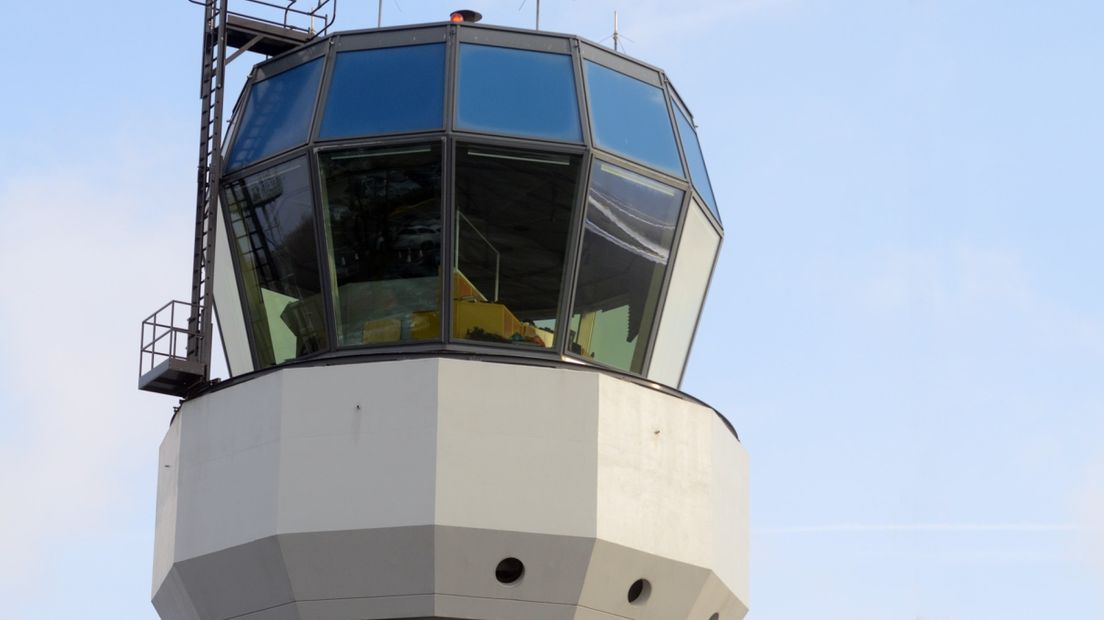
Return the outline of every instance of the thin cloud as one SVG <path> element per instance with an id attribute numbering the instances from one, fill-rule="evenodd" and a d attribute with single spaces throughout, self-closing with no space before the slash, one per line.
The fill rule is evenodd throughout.
<path id="1" fill-rule="evenodd" d="M 1084 529 L 1074 524 L 958 524 L 936 523 L 906 523 L 904 524 L 836 524 L 791 526 L 753 529 L 753 534 L 825 534 L 848 533 L 862 534 L 871 533 L 1055 533 L 1078 532 Z"/>

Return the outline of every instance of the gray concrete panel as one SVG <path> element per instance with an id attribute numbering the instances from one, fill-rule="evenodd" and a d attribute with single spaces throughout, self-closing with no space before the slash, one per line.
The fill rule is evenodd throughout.
<path id="1" fill-rule="evenodd" d="M 291 534 L 283 534 L 279 538 L 295 599 L 300 601 L 430 594 L 434 592 L 434 526 L 411 527 Z"/>
<path id="2" fill-rule="evenodd" d="M 279 545 L 274 536 L 255 542 L 223 550 L 219 552 L 177 563 L 174 568 L 187 590 L 193 604 L 202 620 L 219 620 L 286 604 L 294 600 L 287 571 Z"/>
<path id="3" fill-rule="evenodd" d="M 585 607 L 625 617 L 646 620 L 669 620 L 677 618 L 686 618 L 694 605 L 709 574 L 708 569 L 675 561 L 604 541 L 597 540 L 586 575 L 586 582 L 579 603 Z M 645 579 L 651 585 L 635 603 L 628 602 L 629 587 L 638 579 Z"/>
<path id="4" fill-rule="evenodd" d="M 192 594 L 187 585 L 183 582 L 179 571 L 170 569 L 155 586 L 152 598 L 152 603 L 155 609 L 162 618 L 171 618 L 175 620 L 202 620 L 200 615 L 192 599 Z"/>
<path id="5" fill-rule="evenodd" d="M 515 532 L 438 526 L 436 537 L 436 593 L 492 599 L 513 599 L 575 605 L 579 599 L 594 543 L 594 539 Z M 494 571 L 501 560 L 513 557 L 524 564 L 524 573 L 518 581 L 510 584 L 499 583 Z"/>

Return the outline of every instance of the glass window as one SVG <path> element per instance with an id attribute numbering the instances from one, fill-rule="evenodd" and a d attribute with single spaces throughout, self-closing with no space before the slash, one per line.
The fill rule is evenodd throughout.
<path id="1" fill-rule="evenodd" d="M 253 338 L 260 368 L 266 367 L 328 348 L 314 220 L 314 214 L 307 162 L 302 158 L 227 184 L 222 197 L 229 213 L 232 250 L 237 254 Z"/>
<path id="2" fill-rule="evenodd" d="M 698 192 L 706 202 L 711 212 L 719 218 L 719 214 L 711 187 L 705 163 L 696 132 L 685 114 L 677 104 L 675 108 L 678 127 L 683 146 L 693 183 Z"/>
<path id="3" fill-rule="evenodd" d="M 714 260 L 720 244 L 720 237 L 704 215 L 703 208 L 695 200 L 688 215 L 675 258 L 670 287 L 666 298 L 648 374 L 649 378 L 667 385 L 678 387 L 694 335 L 698 317 L 708 286 Z"/>
<path id="4" fill-rule="evenodd" d="M 320 171 L 330 260 L 335 286 L 334 297 L 338 346 L 349 346 L 439 339 L 440 334 L 441 156 L 439 145 L 414 145 L 381 149 L 360 149 L 320 154 Z"/>
<path id="5" fill-rule="evenodd" d="M 663 91 L 659 88 L 590 61 L 585 62 L 589 100 L 594 136 L 597 145 L 681 177 L 683 172 Z"/>
<path id="6" fill-rule="evenodd" d="M 460 129 L 497 132 L 579 142 L 582 138 L 571 56 L 567 55 L 469 44 L 462 44 L 460 50 L 457 124 Z"/>
<path id="7" fill-rule="evenodd" d="M 236 169 L 306 142 L 308 135 L 322 72 L 323 59 L 319 58 L 254 84 L 245 107 L 242 125 L 235 140 L 227 165 L 228 170 Z"/>
<path id="8" fill-rule="evenodd" d="M 445 44 L 424 45 L 338 53 L 320 131 L 321 138 L 336 138 L 383 133 L 438 129 L 442 127 L 444 90 Z"/>
<path id="9" fill-rule="evenodd" d="M 553 347 L 568 235 L 578 188 L 580 157 L 460 145 L 457 150 L 456 197 L 456 270 L 454 274 L 454 337 L 543 348 Z"/>
<path id="10" fill-rule="evenodd" d="M 570 327 L 571 342 L 568 348 L 572 353 L 626 370 L 642 374 L 646 345 L 649 341 L 684 192 L 602 161 L 595 161 L 588 193 L 579 273 Z"/>

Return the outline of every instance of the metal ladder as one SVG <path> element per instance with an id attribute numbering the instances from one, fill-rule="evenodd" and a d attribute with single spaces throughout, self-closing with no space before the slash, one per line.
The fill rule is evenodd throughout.
<path id="1" fill-rule="evenodd" d="M 171 302 L 143 322 L 142 345 L 140 351 L 139 388 L 145 390 L 184 396 L 210 380 L 213 327 L 213 279 L 219 198 L 218 193 L 222 169 L 225 67 L 247 51 L 272 56 L 294 49 L 327 32 L 335 20 L 337 0 L 227 0 L 187 0 L 204 8 L 204 27 L 200 86 L 201 114 L 191 295 L 186 326 L 175 325 L 175 308 L 182 302 Z M 183 356 L 174 344 L 179 337 L 187 338 Z M 166 323 L 163 315 L 167 310 L 170 317 Z"/>

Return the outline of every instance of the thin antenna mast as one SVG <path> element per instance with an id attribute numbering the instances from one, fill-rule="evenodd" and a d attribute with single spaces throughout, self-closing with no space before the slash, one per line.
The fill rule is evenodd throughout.
<path id="1" fill-rule="evenodd" d="M 377 28 L 382 28 L 382 12 L 383 8 L 384 0 L 379 0 L 378 6 L 377 23 Z"/>
<path id="2" fill-rule="evenodd" d="M 536 22 L 535 29 L 539 31 L 540 29 L 540 24 L 541 4 L 541 0 L 536 0 Z"/>
<path id="3" fill-rule="evenodd" d="M 620 37 L 619 30 L 618 13 L 615 9 L 614 14 L 614 30 L 612 35 L 613 39 L 614 47 L 615 51 L 619 51 L 619 43 Z"/>

